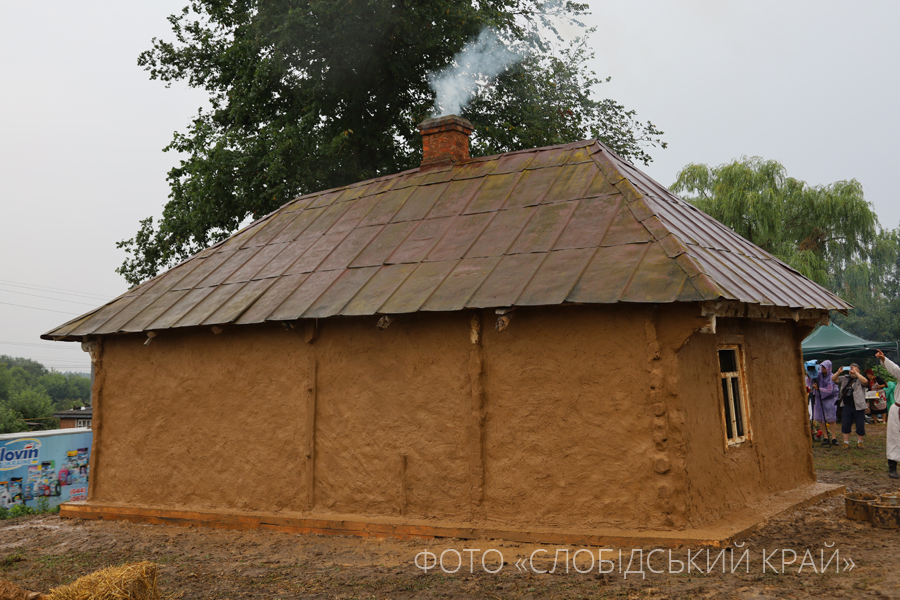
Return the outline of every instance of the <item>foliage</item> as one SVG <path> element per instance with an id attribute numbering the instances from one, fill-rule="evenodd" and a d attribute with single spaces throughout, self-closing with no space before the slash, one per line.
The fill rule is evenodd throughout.
<path id="1" fill-rule="evenodd" d="M 117 243 L 129 255 L 117 271 L 134 285 L 230 234 L 247 218 L 266 214 L 299 195 L 413 168 L 421 161 L 421 144 L 416 125 L 431 114 L 436 100 L 427 77 L 451 64 L 456 53 L 488 26 L 511 45 L 531 45 L 541 56 L 524 61 L 478 98 L 478 105 L 466 112 L 483 134 L 475 145 L 475 152 L 497 152 L 582 138 L 587 133 L 596 133 L 627 158 L 648 161 L 643 145 L 660 144 L 659 131 L 613 101 L 593 101 L 589 88 L 597 81 L 592 73 L 583 73 L 585 56 L 574 50 L 553 54 L 560 39 L 552 26 L 559 21 L 577 25 L 588 5 L 566 0 L 437 0 L 426 2 L 363 0 L 311 0 L 193 0 L 181 13 L 169 17 L 175 41 L 156 40 L 137 60 L 151 76 L 168 84 L 179 80 L 209 93 L 209 108 L 200 110 L 186 131 L 176 133 L 167 149 L 187 156 L 167 174 L 171 192 L 160 222 L 144 219 L 134 237 Z"/>
<path id="2" fill-rule="evenodd" d="M 877 364 L 872 367 L 875 374 L 879 377 L 886 381 L 892 381 L 896 382 L 898 380 L 891 376 L 888 372 L 886 368 L 880 364 Z"/>
<path id="3" fill-rule="evenodd" d="M 19 517 L 28 515 L 35 514 L 35 509 L 26 505 L 22 504 L 17 504 L 10 508 L 7 514 L 6 518 L 11 519 Z"/>
<path id="4" fill-rule="evenodd" d="M 489 155 L 509 151 L 559 144 L 586 138 L 598 138 L 623 157 L 649 164 L 652 159 L 643 146 L 668 146 L 659 137 L 663 134 L 651 122 L 641 123 L 636 120 L 636 113 L 610 99 L 596 100 L 590 94 L 590 90 L 602 83 L 586 65 L 593 56 L 576 40 L 575 44 L 560 51 L 561 56 L 534 55 L 513 66 L 484 88 L 475 96 L 462 114 L 472 122 L 486 124 L 477 128 L 472 137 L 471 151 L 473 155 Z"/>
<path id="5" fill-rule="evenodd" d="M 870 202 L 865 200 L 861 184 L 857 180 L 840 181 L 827 185 L 811 186 L 804 182 L 787 176 L 785 169 L 778 161 L 744 157 L 731 163 L 715 167 L 699 164 L 688 164 L 678 175 L 672 191 L 687 193 L 687 200 L 743 237 L 784 261 L 806 276 L 831 289 L 847 295 L 868 287 L 870 277 L 877 277 L 886 255 L 885 233 L 880 230 L 877 217 Z"/>
<path id="6" fill-rule="evenodd" d="M 22 504 L 15 504 L 10 508 L 0 507 L 0 520 L 12 519 L 29 515 L 48 514 L 59 513 L 59 505 L 51 506 L 48 498 L 44 496 L 40 496 L 35 501 L 36 506 L 32 507 Z M 16 562 L 20 560 L 15 553 L 0 562 Z"/>
<path id="7" fill-rule="evenodd" d="M 11 408 L 0 403 L 0 433 L 12 433 L 24 431 L 28 431 L 28 428 L 27 424 L 20 414 Z"/>
<path id="8" fill-rule="evenodd" d="M 35 502 L 36 506 L 35 508 L 35 512 L 40 513 L 46 513 L 51 512 L 50 502 L 46 496 L 39 496 Z"/>
<path id="9" fill-rule="evenodd" d="M 91 397 L 91 384 L 89 378 L 77 373 L 61 373 L 47 369 L 41 364 L 29 359 L 5 356 L 0 356 L 0 433 L 8 433 L 28 431 L 27 421 L 39 423 L 43 429 L 52 429 L 59 425 L 58 419 L 53 418 L 52 414 L 57 411 L 88 405 Z"/>

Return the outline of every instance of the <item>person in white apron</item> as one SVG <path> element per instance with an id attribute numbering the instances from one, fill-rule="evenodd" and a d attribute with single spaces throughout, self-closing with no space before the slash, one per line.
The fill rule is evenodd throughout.
<path id="1" fill-rule="evenodd" d="M 890 408 L 888 415 L 887 426 L 886 452 L 888 463 L 889 477 L 896 479 L 900 478 L 897 469 L 898 461 L 900 461 L 900 408 L 896 402 Z M 876 355 L 891 376 L 900 380 L 900 367 L 888 358 L 879 350 Z"/>

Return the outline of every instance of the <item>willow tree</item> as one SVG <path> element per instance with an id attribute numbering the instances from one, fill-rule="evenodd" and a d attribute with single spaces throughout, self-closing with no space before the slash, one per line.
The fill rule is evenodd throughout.
<path id="1" fill-rule="evenodd" d="M 785 168 L 778 162 L 757 157 L 743 157 L 739 160 L 714 167 L 701 164 L 688 164 L 678 175 L 671 190 L 683 194 L 684 198 L 746 239 L 782 260 L 813 280 L 852 299 L 860 294 L 867 295 L 879 284 L 891 260 L 890 233 L 882 231 L 872 205 L 865 199 L 861 184 L 854 179 L 815 186 L 787 176 Z"/>
<path id="2" fill-rule="evenodd" d="M 135 236 L 118 244 L 129 255 L 117 271 L 133 285 L 233 232 L 246 217 L 266 214 L 296 196 L 411 168 L 420 163 L 421 147 L 416 125 L 433 111 L 436 99 L 428 78 L 452 64 L 457 53 L 487 27 L 511 44 L 536 48 L 535 56 L 560 57 L 561 44 L 554 28 L 564 21 L 577 26 L 588 5 L 570 0 L 303 0 L 193 0 L 181 13 L 169 17 L 174 40 L 156 39 L 137 61 L 153 78 L 168 83 L 180 80 L 209 93 L 209 104 L 166 148 L 185 157 L 167 173 L 171 192 L 159 224 L 145 218 Z M 593 76 L 577 72 L 585 62 L 567 63 L 549 60 L 529 59 L 516 69 L 520 77 L 509 77 L 467 114 L 486 133 L 475 151 L 497 152 L 584 138 L 595 131 L 626 158 L 649 161 L 642 147 L 659 141 L 660 132 L 649 123 L 641 123 L 620 104 L 592 100 Z M 546 92 L 556 80 L 562 92 L 551 96 Z M 527 136 L 495 135 L 513 129 Z"/>

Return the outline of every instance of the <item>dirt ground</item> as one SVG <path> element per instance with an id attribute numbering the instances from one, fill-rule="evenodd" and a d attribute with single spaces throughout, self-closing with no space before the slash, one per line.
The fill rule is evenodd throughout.
<path id="1" fill-rule="evenodd" d="M 160 589 L 169 598 L 336 598 L 340 599 L 397 598 L 629 598 L 642 599 L 665 598 L 900 598 L 900 530 L 876 529 L 868 523 L 846 520 L 843 498 L 834 498 L 775 518 L 730 551 L 689 547 L 671 550 L 672 567 L 669 573 L 669 551 L 623 548 L 620 564 L 617 548 L 600 556 L 607 562 L 586 572 L 597 557 L 597 548 L 581 550 L 565 570 L 562 552 L 555 572 L 550 572 L 557 548 L 491 540 L 424 540 L 406 541 L 303 535 L 264 531 L 245 532 L 112 522 L 67 520 L 54 516 L 34 516 L 0 522 L 0 579 L 8 579 L 29 590 L 46 592 L 102 567 L 149 559 L 161 565 Z M 848 490 L 881 493 L 900 491 L 899 480 L 888 480 L 884 450 L 884 426 L 871 426 L 865 450 L 813 449 L 820 481 L 847 485 Z M 446 571 L 456 570 L 461 556 L 464 564 L 456 573 L 447 573 L 438 566 L 426 572 L 416 567 L 416 555 L 426 549 L 440 557 L 443 552 Z M 629 559 L 643 560 L 644 572 L 625 573 Z"/>

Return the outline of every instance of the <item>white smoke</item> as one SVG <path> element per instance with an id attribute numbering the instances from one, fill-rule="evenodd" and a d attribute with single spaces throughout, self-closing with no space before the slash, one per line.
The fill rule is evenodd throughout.
<path id="1" fill-rule="evenodd" d="M 508 67 L 525 58 L 526 53 L 510 49 L 492 29 L 485 28 L 474 41 L 469 42 L 453 59 L 450 65 L 439 72 L 428 75 L 430 86 L 436 92 L 435 117 L 453 114 L 459 114 L 479 88 L 488 83 Z"/>

